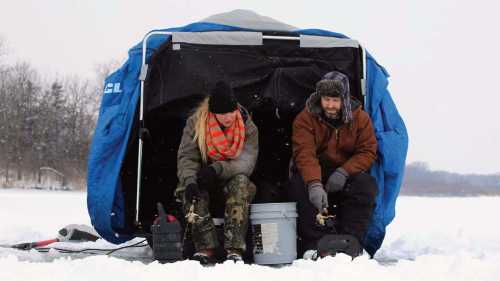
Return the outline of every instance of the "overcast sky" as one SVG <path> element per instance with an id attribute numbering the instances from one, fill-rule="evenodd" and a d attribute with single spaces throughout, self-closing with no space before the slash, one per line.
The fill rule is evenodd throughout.
<path id="1" fill-rule="evenodd" d="M 458 1 L 454 0 L 388 1 L 264 1 L 260 0 L 242 1 L 187 1 L 49 0 L 39 1 L 17 0 L 0 0 L 0 35 L 9 45 L 9 55 L 17 60 L 27 61 L 48 76 L 74 74 L 91 77 L 95 64 L 126 58 L 127 50 L 141 39 L 149 30 L 183 25 L 200 20 L 213 14 L 238 9 L 248 9 L 300 28 L 319 28 L 339 32 L 357 40 L 391 73 L 390 86 L 392 96 L 407 126 L 410 137 L 410 146 L 407 162 L 420 161 L 428 162 L 431 168 L 466 173 L 499 173 L 500 167 L 500 93 L 498 89 L 500 57 L 499 19 L 500 5 L 495 0 Z"/>

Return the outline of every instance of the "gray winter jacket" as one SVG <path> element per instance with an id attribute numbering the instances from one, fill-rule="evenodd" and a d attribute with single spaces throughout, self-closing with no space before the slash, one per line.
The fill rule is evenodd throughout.
<path id="1" fill-rule="evenodd" d="M 239 174 L 243 174 L 247 176 L 251 175 L 254 169 L 257 160 L 258 152 L 258 130 L 256 126 L 253 122 L 247 110 L 240 106 L 243 118 L 245 121 L 245 142 L 243 150 L 237 159 L 228 160 L 209 163 L 215 170 L 220 180 L 227 180 Z M 179 188 L 183 189 L 191 183 L 195 183 L 197 179 L 196 176 L 203 164 L 200 150 L 196 141 L 194 141 L 195 125 L 196 122 L 194 114 L 187 119 L 177 156 L 177 174 L 179 181 Z"/>

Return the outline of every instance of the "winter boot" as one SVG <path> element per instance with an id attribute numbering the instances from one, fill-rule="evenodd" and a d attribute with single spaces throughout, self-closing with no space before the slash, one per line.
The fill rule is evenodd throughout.
<path id="1" fill-rule="evenodd" d="M 363 253 L 363 248 L 357 238 L 351 235 L 345 234 L 328 234 L 321 238 L 318 242 L 318 252 L 321 257 L 328 256 L 334 256 L 338 253 L 343 253 L 349 255 L 353 259 Z"/>
<path id="2" fill-rule="evenodd" d="M 232 261 L 236 263 L 237 262 L 243 262 L 243 260 L 242 255 L 240 250 L 228 250 L 227 257 L 226 255 L 226 260 Z"/>
<path id="3" fill-rule="evenodd" d="M 204 250 L 202 251 L 197 252 L 192 256 L 191 260 L 193 260 L 197 261 L 202 265 L 207 266 L 214 265 L 216 262 L 215 256 L 214 255 L 213 250 Z"/>
<path id="4" fill-rule="evenodd" d="M 319 258 L 318 251 L 316 250 L 308 250 L 304 252 L 303 257 L 304 260 L 311 260 L 315 261 Z"/>

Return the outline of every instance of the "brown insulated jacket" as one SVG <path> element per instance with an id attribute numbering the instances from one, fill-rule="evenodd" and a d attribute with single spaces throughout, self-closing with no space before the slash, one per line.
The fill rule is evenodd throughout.
<path id="1" fill-rule="evenodd" d="M 368 170 L 373 162 L 376 158 L 377 147 L 377 143 L 371 120 L 366 112 L 362 110 L 359 102 L 355 100 L 351 101 L 353 114 L 352 129 L 347 124 L 343 124 L 336 128 L 322 118 L 322 110 L 321 106 L 320 95 L 313 93 L 306 102 L 306 108 L 294 119 L 292 140 L 293 144 L 293 157 L 296 165 L 305 182 L 322 181 L 322 170 L 319 162 L 327 161 L 332 168 L 343 167 L 350 175 Z"/>
<path id="2" fill-rule="evenodd" d="M 258 154 L 258 131 L 246 109 L 240 106 L 243 118 L 245 122 L 245 142 L 243 150 L 237 159 L 222 161 L 218 161 L 211 163 L 216 171 L 219 178 L 223 180 L 227 180 L 239 174 L 243 174 L 249 177 L 253 172 L 256 162 Z M 179 181 L 179 187 L 183 188 L 189 184 L 197 182 L 196 175 L 202 166 L 202 159 L 200 150 L 196 141 L 194 141 L 195 116 L 193 115 L 188 118 L 185 126 L 178 151 L 177 158 L 177 174 Z"/>

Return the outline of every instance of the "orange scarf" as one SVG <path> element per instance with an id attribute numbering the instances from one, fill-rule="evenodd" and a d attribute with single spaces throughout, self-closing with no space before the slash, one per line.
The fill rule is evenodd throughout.
<path id="1" fill-rule="evenodd" d="M 230 159 L 234 159 L 239 156 L 243 149 L 245 138 L 245 128 L 242 116 L 239 108 L 237 111 L 236 118 L 232 126 L 223 131 L 218 122 L 214 113 L 210 112 L 208 114 L 207 120 L 206 141 L 208 158 L 214 161 L 222 161 Z"/>

